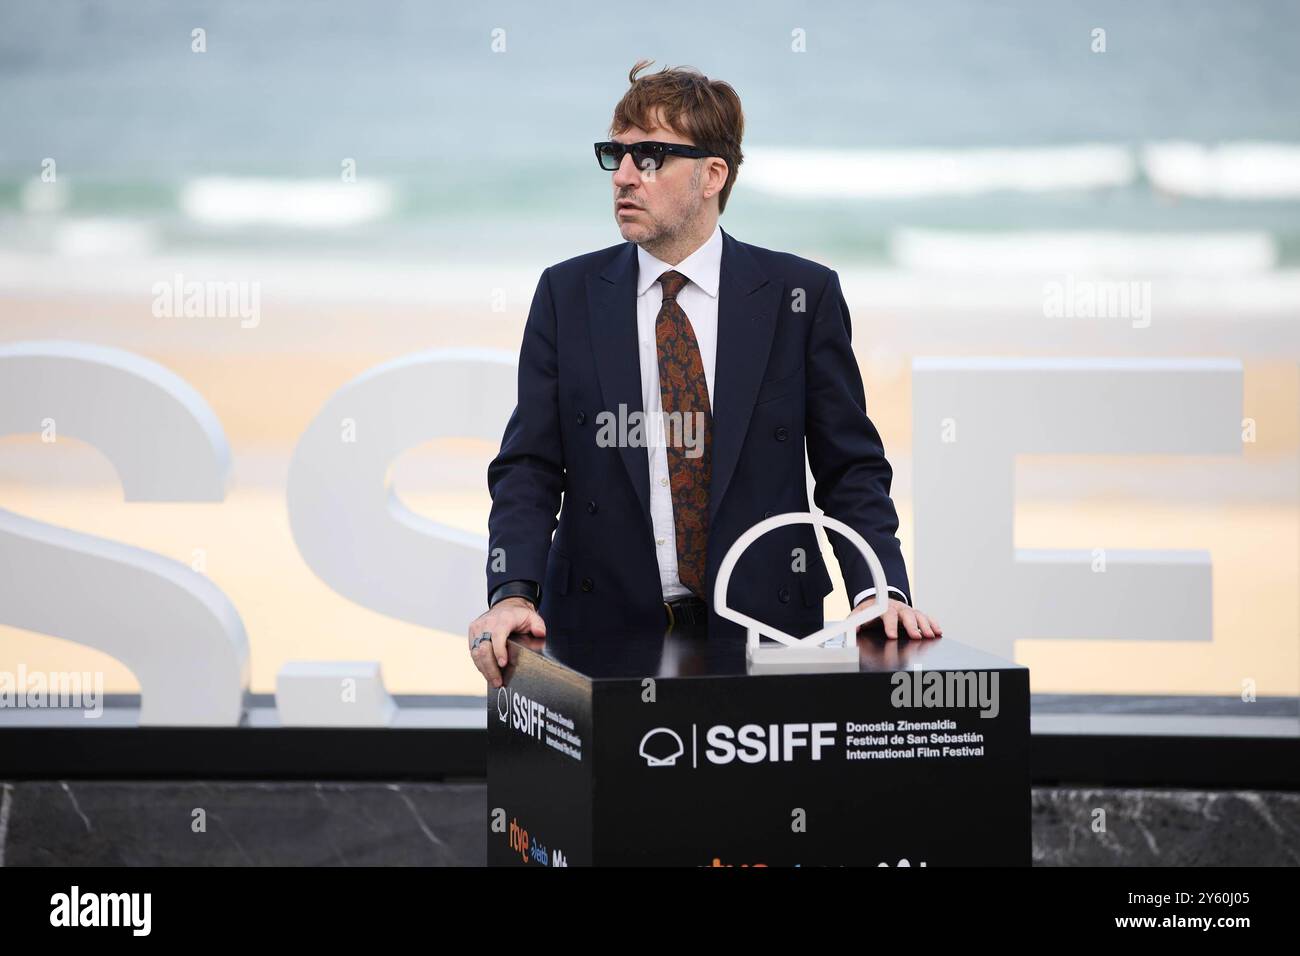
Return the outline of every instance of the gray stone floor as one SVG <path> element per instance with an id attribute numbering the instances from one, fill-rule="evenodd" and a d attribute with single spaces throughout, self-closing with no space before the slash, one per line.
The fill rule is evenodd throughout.
<path id="1" fill-rule="evenodd" d="M 1032 798 L 1034 865 L 1115 866 L 1300 866 L 1300 793 L 1273 791 L 1201 791 L 1191 790 L 1034 788 Z"/>
<path id="2" fill-rule="evenodd" d="M 481 781 L 461 784 L 415 783 L 168 781 L 20 781 L 2 784 L 0 827 L 0 863 L 7 865 L 480 865 L 485 862 L 486 786 Z"/>
<path id="3" fill-rule="evenodd" d="M 453 783 L 158 781 L 15 781 L 0 784 L 0 865 L 483 865 L 485 858 L 485 785 L 480 781 Z M 1038 788 L 1033 791 L 1033 857 L 1035 865 L 1300 865 L 1300 794 L 1287 792 L 1218 792 L 1163 790 Z"/>

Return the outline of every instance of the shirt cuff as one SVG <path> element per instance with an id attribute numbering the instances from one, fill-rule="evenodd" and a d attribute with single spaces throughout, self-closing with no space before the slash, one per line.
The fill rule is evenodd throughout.
<path id="1" fill-rule="evenodd" d="M 495 588 L 489 597 L 489 608 L 508 597 L 519 596 L 524 598 L 532 603 L 535 609 L 540 606 L 540 589 L 536 582 L 524 580 L 512 580 Z"/>
<path id="2" fill-rule="evenodd" d="M 856 607 L 868 598 L 875 595 L 876 589 L 873 587 L 860 592 L 854 599 L 851 606 Z M 888 590 L 891 596 L 895 597 L 910 606 L 910 602 L 906 594 L 899 589 L 893 586 L 888 586 Z"/>

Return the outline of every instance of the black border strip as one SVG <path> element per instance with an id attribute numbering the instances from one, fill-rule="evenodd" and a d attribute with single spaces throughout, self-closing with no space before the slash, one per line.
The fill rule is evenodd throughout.
<path id="1" fill-rule="evenodd" d="M 1150 788 L 1261 789 L 1300 790 L 1300 737 L 1071 735 L 1037 734 L 1031 736 L 1031 781 L 1037 785 L 1132 786 Z"/>
<path id="2" fill-rule="evenodd" d="M 44 727 L 0 729 L 0 779 L 188 779 L 441 780 L 486 777 L 486 733 L 483 729 L 399 728 L 76 728 Z M 1031 782 L 1036 785 L 1117 786 L 1300 790 L 1300 737 L 1217 737 L 1037 734 L 1031 738 Z"/>
<path id="3" fill-rule="evenodd" d="M 463 777 L 484 778 L 486 773 L 486 732 L 482 729 L 413 728 L 249 728 L 133 727 L 111 728 L 44 727 L 0 729 L 0 779 L 188 779 L 437 780 Z"/>

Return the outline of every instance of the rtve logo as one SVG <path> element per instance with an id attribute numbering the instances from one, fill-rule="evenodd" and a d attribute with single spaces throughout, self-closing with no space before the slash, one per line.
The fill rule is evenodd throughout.
<path id="1" fill-rule="evenodd" d="M 726 765 L 738 761 L 748 764 L 787 762 L 802 760 L 820 761 L 825 750 L 836 746 L 837 722 L 795 722 L 769 725 L 745 724 L 737 728 L 723 724 L 712 725 L 704 733 L 703 759 L 715 765 Z M 687 743 L 674 729 L 656 726 L 642 737 L 638 751 L 648 767 L 676 766 L 687 750 Z M 701 754 L 698 743 L 699 725 L 692 723 L 689 736 L 690 764 L 698 768 Z"/>

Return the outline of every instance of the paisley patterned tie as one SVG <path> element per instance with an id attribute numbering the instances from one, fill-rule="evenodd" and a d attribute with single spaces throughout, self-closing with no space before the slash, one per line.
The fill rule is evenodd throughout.
<path id="1" fill-rule="evenodd" d="M 658 278 L 663 290 L 663 301 L 656 320 L 656 333 L 661 401 L 665 418 L 666 450 L 670 477 L 679 580 L 697 596 L 705 599 L 705 572 L 707 545 L 712 427 L 710 403 L 700 350 L 688 318 L 676 301 L 676 296 L 689 280 L 677 271 L 668 271 Z M 689 436 L 691 448 L 682 439 Z"/>

